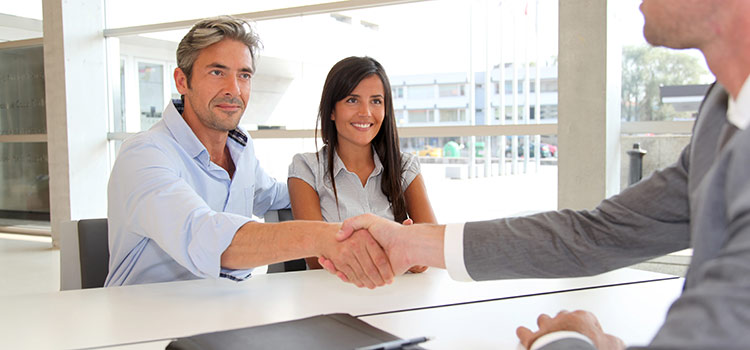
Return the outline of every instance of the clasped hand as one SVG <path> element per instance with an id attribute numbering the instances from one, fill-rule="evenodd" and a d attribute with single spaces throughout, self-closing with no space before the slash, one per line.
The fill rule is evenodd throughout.
<path id="1" fill-rule="evenodd" d="M 393 282 L 394 273 L 388 258 L 382 247 L 373 238 L 367 230 L 360 230 L 353 233 L 349 239 L 338 241 L 332 235 L 325 243 L 319 259 L 322 266 L 335 266 L 336 274 L 343 280 L 354 284 L 359 287 L 373 288 Z"/>
<path id="2" fill-rule="evenodd" d="M 365 214 L 345 221 L 336 237 L 341 244 L 354 240 L 353 247 L 359 245 L 358 241 L 365 242 L 366 249 L 375 263 L 382 279 L 386 283 L 391 283 L 394 275 L 404 274 L 408 270 L 414 272 L 422 272 L 427 268 L 422 266 L 414 266 L 409 261 L 405 246 L 397 242 L 398 233 L 404 226 L 388 220 L 369 214 Z M 344 281 L 352 283 L 360 287 L 364 286 L 371 288 L 383 285 L 375 274 L 375 270 L 370 268 L 368 262 L 364 261 L 362 266 L 365 271 L 373 271 L 367 273 L 368 278 L 364 279 L 360 277 L 355 267 L 348 263 L 340 263 L 332 257 L 325 254 L 319 258 L 319 262 L 324 268 Z M 358 248 L 357 261 L 366 260 L 363 250 Z M 384 273 L 386 262 L 390 269 L 388 274 Z M 412 220 L 407 220 L 403 224 L 410 225 Z M 380 258 L 385 258 L 384 263 Z"/>

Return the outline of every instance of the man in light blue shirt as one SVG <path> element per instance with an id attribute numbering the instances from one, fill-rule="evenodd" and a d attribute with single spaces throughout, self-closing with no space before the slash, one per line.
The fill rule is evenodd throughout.
<path id="1" fill-rule="evenodd" d="M 290 207 L 287 186 L 266 175 L 255 156 L 252 140 L 237 126 L 248 102 L 259 39 L 246 22 L 228 16 L 198 22 L 181 41 L 177 51 L 178 68 L 174 72 L 176 87 L 183 97 L 167 105 L 161 120 L 149 130 L 132 137 L 123 143 L 112 171 L 108 191 L 108 208 L 110 259 L 109 274 L 104 285 L 109 286 L 221 277 L 239 281 L 249 277 L 253 267 L 310 256 L 325 257 L 332 260 L 357 285 L 372 288 L 392 282 L 393 273 L 384 251 L 365 231 L 351 244 L 338 243 L 334 237 L 341 224 L 318 222 L 290 222 L 267 224 L 250 221 L 251 214 L 261 216 L 268 210 Z"/>

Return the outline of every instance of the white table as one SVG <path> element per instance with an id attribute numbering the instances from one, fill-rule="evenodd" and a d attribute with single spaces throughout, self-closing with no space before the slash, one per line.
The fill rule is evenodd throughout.
<path id="1" fill-rule="evenodd" d="M 515 350 L 519 342 L 514 332 L 518 326 L 525 326 L 536 331 L 536 317 L 543 312 L 553 316 L 563 309 L 570 311 L 581 309 L 593 312 L 598 317 L 605 332 L 618 336 L 628 345 L 647 345 L 664 321 L 668 308 L 680 295 L 684 280 L 680 279 L 616 286 L 509 299 L 371 316 L 361 317 L 363 321 L 402 338 L 422 336 L 436 336 L 433 340 L 425 343 L 424 347 L 435 350 L 446 349 L 482 349 Z"/>
<path id="2" fill-rule="evenodd" d="M 214 280 L 198 280 L 111 288 L 68 291 L 55 293 L 6 297 L 0 300 L 0 349 L 41 348 L 82 348 L 108 346 L 168 339 L 202 333 L 264 324 L 329 313 L 344 312 L 357 316 L 505 298 L 671 278 L 672 276 L 630 269 L 623 269 L 592 277 L 542 280 L 538 279 L 512 280 L 469 283 L 454 282 L 444 270 L 430 269 L 426 273 L 400 276 L 392 285 L 372 290 L 356 288 L 323 271 L 311 271 L 253 276 L 250 280 L 239 283 L 224 279 Z"/>

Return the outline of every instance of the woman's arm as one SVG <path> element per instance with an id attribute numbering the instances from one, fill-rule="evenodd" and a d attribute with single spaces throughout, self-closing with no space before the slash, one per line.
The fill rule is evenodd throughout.
<path id="1" fill-rule="evenodd" d="M 418 174 L 407 188 L 404 194 L 407 206 L 407 212 L 410 218 L 416 223 L 426 223 L 437 224 L 437 220 L 435 216 L 428 197 L 427 194 L 425 185 L 421 174 Z"/>
<path id="2" fill-rule="evenodd" d="M 308 220 L 323 221 L 320 205 L 320 200 L 316 191 L 307 183 L 301 179 L 290 177 L 288 180 L 288 187 L 291 204 L 292 213 L 295 220 Z M 322 267 L 318 262 L 316 257 L 307 257 L 306 261 L 310 269 L 321 269 Z"/>
<path id="3" fill-rule="evenodd" d="M 422 223 L 437 224 L 437 221 L 427 195 L 426 188 L 421 174 L 418 174 L 407 188 L 404 194 L 407 206 L 407 213 L 414 223 Z M 427 266 L 414 266 L 408 270 L 413 273 L 419 273 L 424 272 L 427 268 Z"/>

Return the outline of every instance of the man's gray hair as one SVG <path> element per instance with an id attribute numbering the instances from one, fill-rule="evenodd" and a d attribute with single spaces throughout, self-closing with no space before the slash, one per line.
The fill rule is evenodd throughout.
<path id="1" fill-rule="evenodd" d="M 205 19 L 195 24 L 179 43 L 176 54 L 177 64 L 186 76 L 189 87 L 193 66 L 201 50 L 218 42 L 224 39 L 231 39 L 241 42 L 247 46 L 250 51 L 252 60 L 252 69 L 255 70 L 255 63 L 257 54 L 261 46 L 260 40 L 258 36 L 247 21 L 229 16 L 222 16 L 218 17 Z"/>

